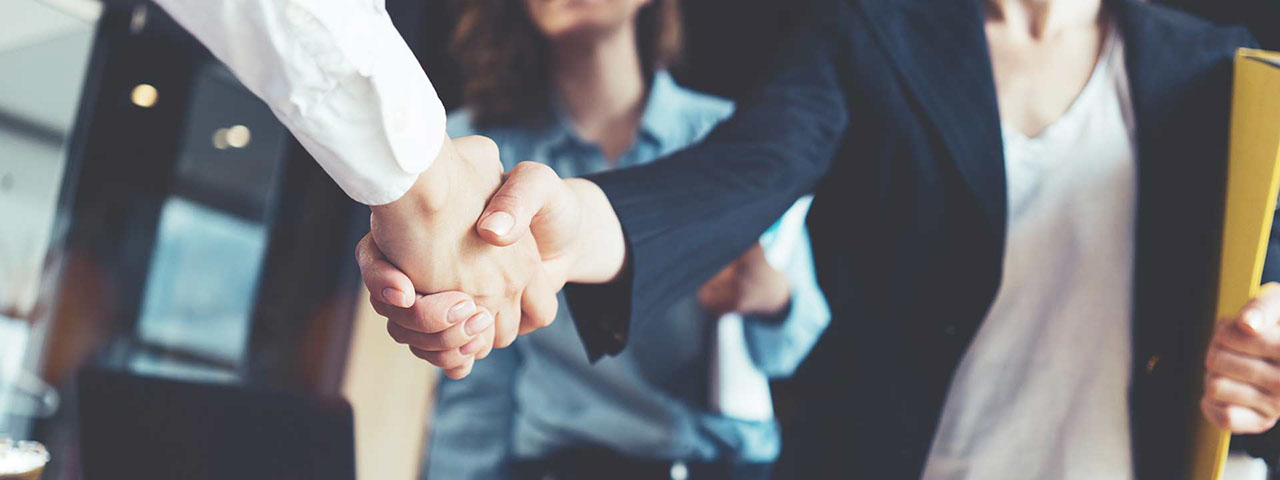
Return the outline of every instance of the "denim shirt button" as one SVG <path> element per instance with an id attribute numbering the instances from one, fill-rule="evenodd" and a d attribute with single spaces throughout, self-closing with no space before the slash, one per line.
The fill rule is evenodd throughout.
<path id="1" fill-rule="evenodd" d="M 688 480 L 689 476 L 688 466 L 683 461 L 675 461 L 670 468 L 669 476 L 671 480 Z"/>

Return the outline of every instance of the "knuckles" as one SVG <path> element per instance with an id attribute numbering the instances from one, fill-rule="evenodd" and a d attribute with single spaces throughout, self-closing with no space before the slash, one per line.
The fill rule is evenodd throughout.
<path id="1" fill-rule="evenodd" d="M 1205 389 L 1206 396 L 1215 400 L 1224 401 L 1225 397 L 1228 393 L 1230 388 L 1225 377 L 1214 375 L 1210 375 L 1206 382 Z"/>
<path id="2" fill-rule="evenodd" d="M 402 328 L 394 322 L 388 319 L 386 328 L 388 334 L 396 343 L 401 344 L 405 344 L 407 343 L 403 338 L 402 334 L 400 330 Z"/>
<path id="3" fill-rule="evenodd" d="M 1228 417 L 1224 409 L 1217 406 L 1212 403 L 1207 396 L 1201 402 L 1201 408 L 1202 412 L 1211 423 L 1220 428 L 1229 429 L 1230 426 Z"/>
<path id="4" fill-rule="evenodd" d="M 555 315 L 536 315 L 532 317 L 532 324 L 538 328 L 544 328 L 549 326 L 553 323 L 555 319 Z"/>
<path id="5" fill-rule="evenodd" d="M 452 140 L 464 159 L 474 165 L 495 168 L 497 172 L 501 173 L 502 169 L 499 146 L 491 138 L 480 135 L 473 135 Z"/>
<path id="6" fill-rule="evenodd" d="M 1261 384 L 1257 386 L 1270 398 L 1277 400 L 1277 404 L 1280 405 L 1280 397 L 1276 397 L 1280 394 L 1280 371 L 1278 371 L 1273 367 L 1261 373 Z"/>
<path id="7" fill-rule="evenodd" d="M 560 178 L 550 166 L 539 162 L 529 161 L 525 161 L 517 164 L 512 170 L 512 178 L 519 177 L 528 180 L 543 182 Z"/>
<path id="8" fill-rule="evenodd" d="M 1205 366 L 1206 370 L 1212 372 L 1219 371 L 1222 367 L 1224 353 L 1219 347 L 1213 346 L 1210 349 L 1205 359 Z"/>

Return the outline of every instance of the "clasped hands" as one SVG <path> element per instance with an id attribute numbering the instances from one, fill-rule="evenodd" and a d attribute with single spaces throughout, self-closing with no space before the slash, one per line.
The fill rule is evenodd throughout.
<path id="1" fill-rule="evenodd" d="M 557 294 L 567 281 L 606 283 L 619 273 L 625 255 L 620 227 L 602 192 L 594 184 L 581 180 L 562 180 L 546 165 L 524 162 L 504 176 L 496 145 L 487 138 L 475 136 L 446 141 L 439 156 L 406 195 L 393 203 L 372 208 L 370 233 L 358 244 L 356 256 L 375 311 L 388 318 L 388 332 L 397 342 L 409 345 L 414 355 L 442 368 L 451 379 L 465 377 L 476 359 L 482 359 L 494 348 L 505 348 L 519 335 L 546 326 L 556 318 Z"/>
<path id="2" fill-rule="evenodd" d="M 544 164 L 524 162 L 504 175 L 496 146 L 484 137 L 472 136 L 446 142 L 439 157 L 404 197 L 389 205 L 373 207 L 370 233 L 359 243 L 356 254 L 375 311 L 388 318 L 387 331 L 396 342 L 408 345 L 413 354 L 439 367 L 452 379 L 467 376 L 476 360 L 485 358 L 493 348 L 507 348 L 518 336 L 545 326 L 555 320 L 559 301 L 555 298 L 566 282 L 601 283 L 613 280 L 622 269 L 626 253 L 621 228 L 606 195 L 593 183 L 578 179 L 561 179 Z M 758 244 L 701 288 L 698 297 L 711 313 L 739 312 L 772 315 L 784 309 L 790 300 L 790 287 L 784 275 L 769 266 Z"/>

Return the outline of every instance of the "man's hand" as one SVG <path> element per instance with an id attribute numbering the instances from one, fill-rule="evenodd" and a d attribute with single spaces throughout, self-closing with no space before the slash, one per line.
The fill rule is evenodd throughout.
<path id="1" fill-rule="evenodd" d="M 788 306 L 790 299 L 790 285 L 785 275 L 772 267 L 768 262 L 761 246 L 757 243 L 743 255 L 721 271 L 699 289 L 698 299 L 702 306 L 713 314 L 718 315 L 734 312 L 745 314 L 776 315 Z"/>
<path id="2" fill-rule="evenodd" d="M 497 247 L 484 242 L 473 230 L 482 210 L 501 182 L 501 165 L 496 146 L 484 137 L 468 137 L 446 142 L 440 155 L 408 193 L 392 204 L 373 207 L 370 235 L 362 241 L 356 253 L 376 308 L 391 320 L 388 327 L 394 338 L 412 346 L 414 354 L 445 369 L 450 376 L 464 376 L 476 354 L 485 355 L 491 347 L 503 348 L 512 342 L 523 324 L 542 326 L 553 321 L 558 304 L 553 294 L 564 284 L 564 271 L 545 268 L 533 237 L 511 241 L 509 246 Z M 452 314 L 413 318 L 412 313 L 438 304 L 450 298 Z M 464 301 L 462 296 L 433 298 L 416 307 L 416 292 L 433 292 L 462 291 L 470 297 Z M 385 270 L 393 264 L 396 268 L 393 274 Z"/>
<path id="3" fill-rule="evenodd" d="M 1202 411 L 1214 425 L 1238 434 L 1260 433 L 1271 429 L 1280 417 L 1280 284 L 1270 283 L 1263 286 L 1258 296 L 1242 309 L 1237 317 L 1221 323 L 1217 328 L 1206 359 L 1205 393 L 1201 403 Z"/>
<path id="4" fill-rule="evenodd" d="M 456 291 L 424 297 L 415 293 L 414 285 L 405 274 L 387 261 L 370 236 L 366 236 L 357 247 L 358 262 L 370 294 L 370 302 L 377 313 L 388 318 L 387 330 L 394 341 L 408 346 L 414 355 L 442 368 L 447 376 L 458 379 L 470 373 L 475 359 L 482 359 L 492 351 L 495 335 L 494 316 L 486 308 L 478 306 L 472 298 Z"/>
<path id="5" fill-rule="evenodd" d="M 562 180 L 546 165 L 524 162 L 511 171 L 498 191 L 500 166 L 493 143 L 469 137 L 457 140 L 456 157 L 438 159 L 422 180 L 438 184 L 432 189 L 421 189 L 423 197 L 409 197 L 393 204 L 391 211 L 374 210 L 372 232 L 360 245 L 357 254 L 375 309 L 389 318 L 388 331 L 398 342 L 410 345 L 416 355 L 442 368 L 454 379 L 467 375 L 475 358 L 483 358 L 492 347 L 506 347 L 519 335 L 544 327 L 554 320 L 558 301 L 555 297 L 566 281 L 605 282 L 616 276 L 625 258 L 621 229 L 604 194 L 592 183 L 580 180 Z M 492 340 L 482 328 L 490 311 L 495 319 Z M 420 297 L 413 292 L 437 293 Z M 447 190 L 446 198 L 439 198 L 441 189 Z"/>

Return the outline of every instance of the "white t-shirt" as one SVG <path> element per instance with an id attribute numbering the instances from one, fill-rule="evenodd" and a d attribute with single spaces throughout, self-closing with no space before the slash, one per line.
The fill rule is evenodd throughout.
<path id="1" fill-rule="evenodd" d="M 923 476 L 926 480 L 1101 480 L 1133 478 L 1127 401 L 1131 355 L 1130 330 L 1136 199 L 1136 147 L 1135 124 L 1121 40 L 1113 27 L 1088 83 L 1065 115 L 1033 139 L 1006 125 L 1003 129 L 1008 191 L 1008 225 L 1003 264 L 1003 278 L 994 302 L 954 377 Z"/>

